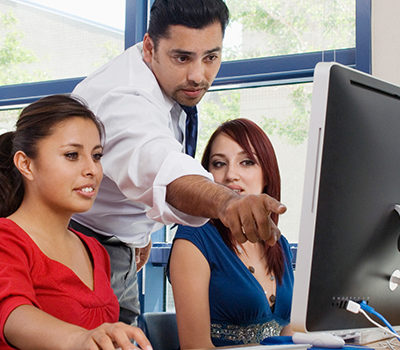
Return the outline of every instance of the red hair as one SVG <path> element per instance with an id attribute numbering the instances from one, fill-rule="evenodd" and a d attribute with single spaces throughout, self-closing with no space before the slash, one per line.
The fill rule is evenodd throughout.
<path id="1" fill-rule="evenodd" d="M 262 192 L 280 201 L 280 197 L 281 183 L 279 169 L 274 149 L 268 137 L 262 129 L 256 123 L 244 118 L 239 118 L 222 123 L 214 132 L 207 143 L 202 159 L 202 164 L 205 169 L 209 170 L 211 150 L 213 143 L 218 135 L 224 133 L 238 143 L 248 155 L 248 157 L 260 165 L 263 174 L 265 186 Z M 265 250 L 269 272 L 273 273 L 281 284 L 284 268 L 284 258 L 281 245 L 278 241 L 274 246 L 270 246 L 266 243 L 264 243 Z M 228 246 L 238 254 L 238 251 L 236 247 L 237 243 L 234 239 L 229 229 L 224 226 L 220 220 L 212 220 L 212 222 L 217 228 L 223 239 Z M 276 225 L 278 224 L 279 215 L 271 212 L 271 218 Z"/>

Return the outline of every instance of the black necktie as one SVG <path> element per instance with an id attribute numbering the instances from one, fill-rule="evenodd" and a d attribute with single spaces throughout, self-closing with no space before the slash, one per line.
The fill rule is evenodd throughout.
<path id="1" fill-rule="evenodd" d="M 185 149 L 187 154 L 193 157 L 195 156 L 197 138 L 198 128 L 198 115 L 196 106 L 192 106 L 192 107 L 181 105 L 182 108 L 185 112 L 187 116 L 186 120 L 185 141 Z"/>

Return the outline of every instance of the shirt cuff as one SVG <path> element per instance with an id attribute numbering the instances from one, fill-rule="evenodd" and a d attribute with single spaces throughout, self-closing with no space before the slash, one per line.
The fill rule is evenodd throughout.
<path id="1" fill-rule="evenodd" d="M 207 222 L 208 218 L 199 217 L 186 214 L 175 208 L 166 202 L 166 195 L 167 185 L 180 177 L 188 175 L 198 175 L 203 176 L 213 181 L 213 176 L 203 168 L 199 162 L 186 154 L 178 152 L 170 152 L 164 161 L 155 179 L 153 187 L 153 207 L 147 212 L 147 216 L 151 219 L 168 225 L 169 224 L 175 223 L 192 226 L 201 226 Z"/>

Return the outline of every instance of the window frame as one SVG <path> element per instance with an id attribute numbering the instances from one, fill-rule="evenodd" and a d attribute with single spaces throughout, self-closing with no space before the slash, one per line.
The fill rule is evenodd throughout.
<path id="1" fill-rule="evenodd" d="M 316 63 L 322 61 L 335 61 L 367 73 L 371 73 L 371 0 L 356 0 L 356 48 L 333 50 L 278 56 L 231 61 L 223 62 L 220 70 L 212 86 L 212 90 L 230 88 L 234 85 L 279 85 L 303 82 L 311 82 Z M 70 93 L 73 89 L 85 77 L 72 78 L 20 84 L 0 86 L 0 107 L 10 106 L 30 103 L 41 97 L 51 94 L 64 93 Z M 141 40 L 146 31 L 149 8 L 149 1 L 141 0 L 126 0 L 125 37 L 125 48 L 129 47 Z"/>

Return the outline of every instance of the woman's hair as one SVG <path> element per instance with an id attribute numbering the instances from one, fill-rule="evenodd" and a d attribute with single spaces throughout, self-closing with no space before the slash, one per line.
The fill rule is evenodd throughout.
<path id="1" fill-rule="evenodd" d="M 17 210 L 21 203 L 24 195 L 24 188 L 22 176 L 14 164 L 14 156 L 17 151 L 22 151 L 33 160 L 38 154 L 37 143 L 44 138 L 52 134 L 54 126 L 67 119 L 74 117 L 79 117 L 92 120 L 99 132 L 100 137 L 103 141 L 104 133 L 104 128 L 102 124 L 84 102 L 75 97 L 68 95 L 54 95 L 42 98 L 24 108 L 21 113 L 16 123 L 16 130 L 12 132 L 6 132 L 0 136 L 0 217 L 5 217 L 10 215 Z"/>
<path id="2" fill-rule="evenodd" d="M 211 151 L 212 146 L 216 138 L 222 133 L 227 135 L 240 145 L 248 155 L 248 157 L 260 165 L 263 175 L 265 186 L 262 192 L 280 201 L 281 182 L 279 169 L 274 149 L 268 137 L 262 129 L 256 124 L 248 119 L 239 118 L 222 123 L 214 132 L 207 143 L 202 159 L 202 164 L 205 169 L 209 170 Z M 282 249 L 278 241 L 274 246 L 270 246 L 266 243 L 264 243 L 269 271 L 274 273 L 280 283 L 281 283 L 284 270 L 284 259 Z M 238 252 L 237 243 L 234 239 L 229 229 L 224 226 L 220 220 L 212 220 L 213 224 L 217 227 L 225 243 L 233 250 Z M 277 226 L 279 217 L 276 213 L 271 213 L 271 218 Z"/>
<path id="3" fill-rule="evenodd" d="M 215 22 L 220 22 L 223 35 L 229 20 L 229 11 L 223 0 L 155 0 L 151 8 L 148 32 L 154 43 L 156 48 L 160 38 L 168 37 L 169 31 L 169 26 L 174 25 L 182 25 L 190 28 L 201 29 Z"/>

